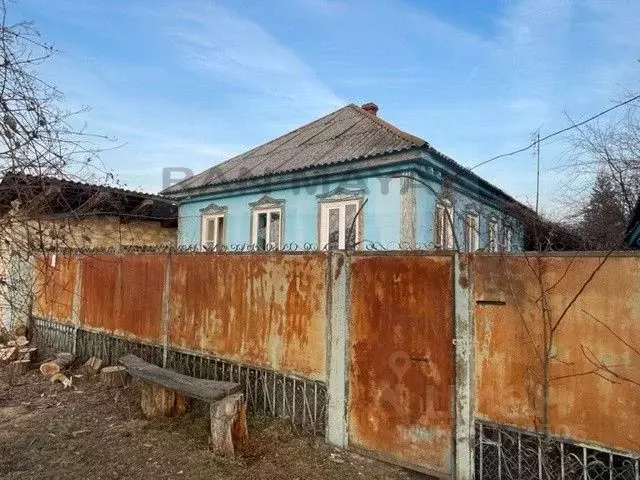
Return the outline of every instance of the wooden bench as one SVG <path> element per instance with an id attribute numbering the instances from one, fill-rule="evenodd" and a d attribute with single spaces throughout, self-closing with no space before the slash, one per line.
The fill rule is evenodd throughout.
<path id="1" fill-rule="evenodd" d="M 146 418 L 173 416 L 185 413 L 187 405 L 187 397 L 197 399 L 210 404 L 211 428 L 211 446 L 216 453 L 226 455 L 234 455 L 238 446 L 246 440 L 247 434 L 246 411 L 241 385 L 237 383 L 199 379 L 178 373 L 147 362 L 134 355 L 129 354 L 120 358 L 119 363 L 125 367 L 130 375 L 142 382 L 141 408 Z"/>

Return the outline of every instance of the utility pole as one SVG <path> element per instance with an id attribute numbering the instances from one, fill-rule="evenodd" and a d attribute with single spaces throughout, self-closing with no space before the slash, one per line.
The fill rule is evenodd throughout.
<path id="1" fill-rule="evenodd" d="M 539 201 L 540 179 L 540 129 L 538 129 L 533 135 L 535 147 L 534 153 L 536 156 L 537 161 L 536 178 L 536 194 L 535 211 L 537 215 L 539 212 Z"/>

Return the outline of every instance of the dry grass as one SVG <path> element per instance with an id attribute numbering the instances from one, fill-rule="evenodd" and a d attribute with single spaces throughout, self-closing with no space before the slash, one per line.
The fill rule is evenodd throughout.
<path id="1" fill-rule="evenodd" d="M 33 371 L 22 379 L 20 385 L 9 385 L 4 372 L 0 372 L 0 479 L 111 479 L 115 478 L 148 479 L 305 479 L 372 479 L 423 478 L 414 473 L 324 445 L 321 439 L 313 439 L 298 434 L 287 424 L 262 417 L 251 417 L 249 427 L 250 439 L 241 456 L 229 459 L 214 456 L 207 448 L 208 422 L 205 408 L 197 404 L 183 417 L 158 421 L 148 421 L 143 418 L 138 404 L 139 394 L 137 387 L 131 386 L 124 389 L 106 389 L 95 378 L 74 378 L 74 389 L 63 390 L 61 384 L 52 384 Z"/>

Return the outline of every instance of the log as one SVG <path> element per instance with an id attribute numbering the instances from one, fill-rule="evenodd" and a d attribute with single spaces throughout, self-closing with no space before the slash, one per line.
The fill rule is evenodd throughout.
<path id="1" fill-rule="evenodd" d="M 37 349 L 37 347 L 24 347 L 18 349 L 18 359 L 33 361 L 36 355 Z"/>
<path id="2" fill-rule="evenodd" d="M 9 363 L 9 370 L 11 378 L 17 378 L 26 374 L 29 369 L 31 364 L 30 360 L 17 360 Z"/>
<path id="3" fill-rule="evenodd" d="M 8 363 L 12 361 L 16 358 L 18 353 L 18 349 L 15 347 L 8 347 L 0 350 L 0 365 L 3 365 Z"/>
<path id="4" fill-rule="evenodd" d="M 95 375 L 99 372 L 103 362 L 99 357 L 91 356 L 83 366 L 83 370 L 89 375 Z"/>
<path id="5" fill-rule="evenodd" d="M 61 373 L 57 373 L 52 376 L 51 375 L 50 381 L 53 383 L 57 381 L 58 382 L 62 383 L 64 389 L 65 389 L 72 386 L 72 379 L 71 377 L 67 377 L 63 374 Z"/>
<path id="6" fill-rule="evenodd" d="M 188 403 L 187 398 L 183 395 L 172 390 L 146 382 L 141 382 L 141 408 L 146 418 L 173 417 L 181 414 L 186 411 Z"/>
<path id="7" fill-rule="evenodd" d="M 61 352 L 56 354 L 54 359 L 50 361 L 40 364 L 40 370 L 43 375 L 50 377 L 55 374 L 59 373 L 68 367 L 72 363 L 74 359 L 74 355 L 70 353 L 66 352 Z"/>
<path id="8" fill-rule="evenodd" d="M 128 384 L 130 378 L 127 372 L 125 367 L 119 366 L 109 366 L 103 368 L 100 372 L 100 380 L 105 386 L 112 387 L 123 387 Z"/>
<path id="9" fill-rule="evenodd" d="M 211 444 L 213 451 L 217 454 L 225 456 L 233 456 L 244 443 L 248 437 L 246 415 L 246 407 L 244 401 L 244 397 L 242 393 L 238 393 L 226 397 L 210 405 L 211 429 Z"/>

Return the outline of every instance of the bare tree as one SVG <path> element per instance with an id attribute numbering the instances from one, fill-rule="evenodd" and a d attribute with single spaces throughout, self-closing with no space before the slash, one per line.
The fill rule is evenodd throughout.
<path id="1" fill-rule="evenodd" d="M 632 214 L 640 193 L 640 106 L 637 101 L 626 104 L 621 114 L 611 116 L 574 128 L 569 139 L 569 148 L 565 160 L 559 168 L 566 175 L 567 181 L 563 190 L 564 200 L 574 212 L 579 229 L 584 234 L 595 231 L 603 232 L 610 231 L 591 247 L 605 249 L 622 240 L 624 232 L 620 227 L 619 222 L 626 223 Z M 588 191 L 592 195 L 584 195 Z"/>
<path id="2" fill-rule="evenodd" d="M 106 137 L 90 134 L 79 121 L 76 112 L 63 109 L 63 97 L 59 90 L 38 75 L 38 67 L 56 52 L 53 46 L 43 40 L 35 27 L 29 22 L 9 23 L 6 11 L 11 5 L 2 0 L 0 4 L 0 176 L 6 178 L 8 174 L 30 175 L 37 179 L 46 176 L 74 180 L 97 180 L 103 184 L 114 177 L 100 165 L 96 140 Z M 34 195 L 33 188 L 21 188 L 14 183 L 7 187 L 0 187 L 0 199 L 13 198 L 11 209 L 4 202 L 0 222 L 0 301 L 24 312 L 29 310 L 30 296 L 23 293 L 33 288 L 32 269 L 28 268 L 35 250 L 44 247 L 51 232 L 42 226 L 42 211 L 46 204 L 48 191 L 43 179 L 39 194 Z"/>

